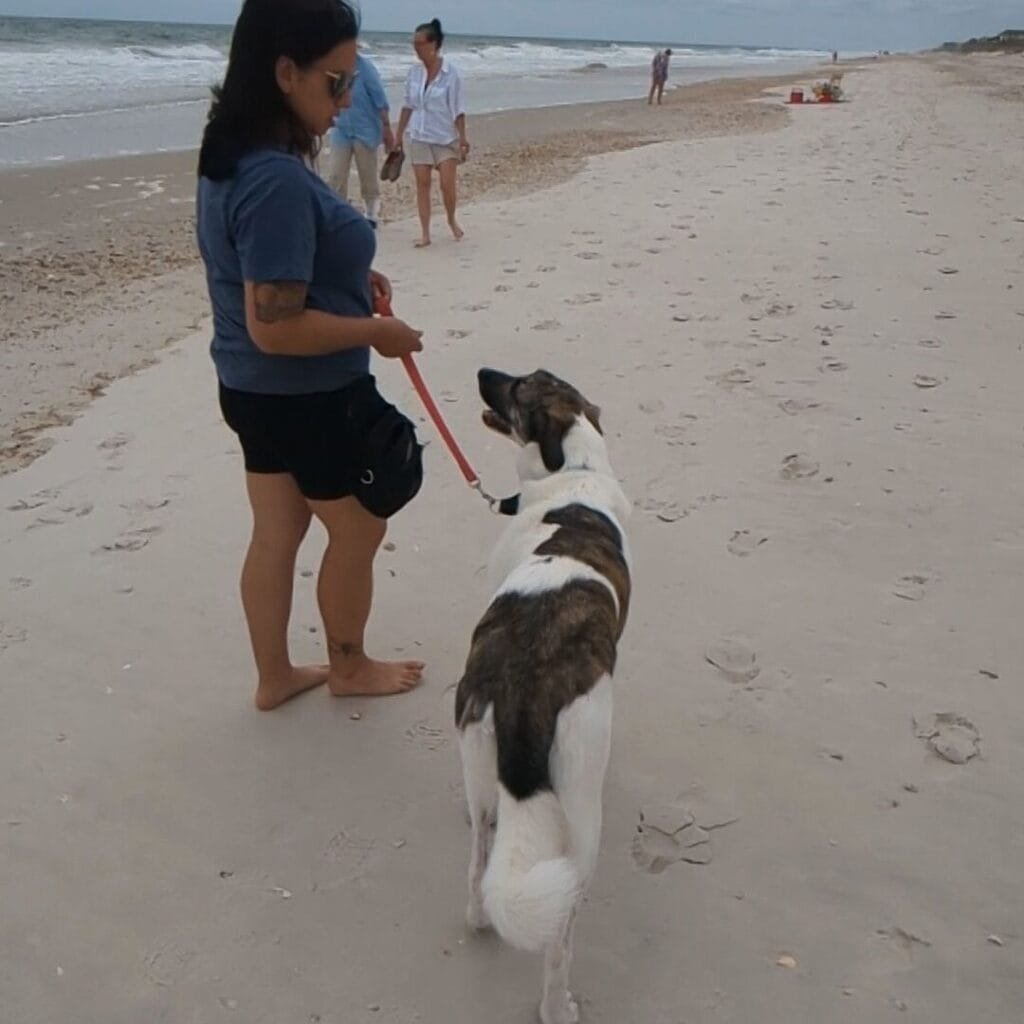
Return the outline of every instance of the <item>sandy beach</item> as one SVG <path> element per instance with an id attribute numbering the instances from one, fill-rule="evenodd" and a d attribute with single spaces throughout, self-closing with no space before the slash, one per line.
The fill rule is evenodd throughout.
<path id="1" fill-rule="evenodd" d="M 481 365 L 560 372 L 602 407 L 612 460 L 633 503 L 634 598 L 616 677 L 616 718 L 599 873 L 579 921 L 573 981 L 586 1023 L 1012 1024 L 1024 1005 L 1024 645 L 1018 620 L 1024 573 L 1021 400 L 1024 383 L 1024 176 L 1019 155 L 1024 57 L 899 59 L 846 68 L 844 105 L 786 107 L 791 79 L 681 89 L 660 112 L 636 103 L 497 116 L 476 130 L 480 155 L 466 169 L 465 241 L 415 252 L 405 193 L 391 204 L 377 265 L 395 281 L 397 312 L 426 331 L 420 366 L 488 489 L 512 490 L 514 450 L 480 425 L 474 373 Z M 380 567 L 370 641 L 376 652 L 424 657 L 427 682 L 410 696 L 374 702 L 311 693 L 268 715 L 251 709 L 253 678 L 236 584 L 248 526 L 240 453 L 218 414 L 202 280 L 190 248 L 191 157 L 182 154 L 3 176 L 0 210 L 0 439 L 6 473 L 0 477 L 0 1019 L 6 1024 L 526 1024 L 534 1019 L 540 962 L 464 930 L 467 835 L 452 720 L 453 689 L 487 594 L 481 570 L 502 525 L 464 485 L 397 365 L 376 363 L 383 390 L 423 424 L 429 474 L 421 496 L 394 521 Z M 313 586 L 323 539 L 314 529 L 301 554 L 292 634 L 297 658 L 323 657 Z"/>
<path id="2" fill-rule="evenodd" d="M 195 154 L 190 152 L 130 157 L 0 173 L 0 298 L 5 314 L 0 325 L 0 473 L 30 461 L 49 445 L 40 430 L 67 422 L 112 380 L 145 367 L 162 348 L 195 329 L 210 310 L 194 237 Z M 704 83 L 675 91 L 663 107 L 638 120 L 636 102 L 577 105 L 485 115 L 472 118 L 473 157 L 460 176 L 463 199 L 517 195 L 568 180 L 588 156 L 643 145 L 668 138 L 699 138 L 778 127 L 785 119 L 781 111 L 748 103 L 772 78 Z M 397 184 L 385 186 L 384 222 L 405 219 L 416 211 L 411 174 L 407 171 Z"/>

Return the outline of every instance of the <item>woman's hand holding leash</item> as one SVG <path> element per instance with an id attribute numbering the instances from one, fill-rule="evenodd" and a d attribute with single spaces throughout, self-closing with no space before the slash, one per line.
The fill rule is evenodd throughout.
<path id="1" fill-rule="evenodd" d="M 404 358 L 422 350 L 422 331 L 417 331 L 390 313 L 392 286 L 387 277 L 375 271 L 371 271 L 370 278 L 371 293 L 375 311 L 379 313 L 384 309 L 389 310 L 377 320 L 377 335 L 373 343 L 374 351 L 386 358 Z"/>

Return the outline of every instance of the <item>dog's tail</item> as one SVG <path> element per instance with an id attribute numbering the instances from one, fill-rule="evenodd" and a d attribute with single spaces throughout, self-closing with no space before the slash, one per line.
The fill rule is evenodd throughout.
<path id="1" fill-rule="evenodd" d="M 540 952 L 558 940 L 580 895 L 582 881 L 572 857 L 568 822 L 556 795 L 551 790 L 544 790 L 522 800 L 517 799 L 499 782 L 497 829 L 493 847 L 482 883 L 484 908 L 496 930 L 510 944 L 527 952 Z"/>

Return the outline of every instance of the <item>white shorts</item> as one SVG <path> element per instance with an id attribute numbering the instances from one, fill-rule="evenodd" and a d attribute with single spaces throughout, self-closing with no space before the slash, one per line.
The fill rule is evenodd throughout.
<path id="1" fill-rule="evenodd" d="M 414 166 L 425 166 L 438 167 L 446 161 L 451 160 L 461 161 L 461 155 L 457 143 L 444 144 L 432 144 L 415 140 L 409 140 L 409 155 L 411 162 Z"/>

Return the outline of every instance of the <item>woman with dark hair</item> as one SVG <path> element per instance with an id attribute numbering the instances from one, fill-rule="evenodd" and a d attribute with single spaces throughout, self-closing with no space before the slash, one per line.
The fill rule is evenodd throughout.
<path id="1" fill-rule="evenodd" d="M 356 70 L 358 15 L 344 0 L 245 0 L 234 30 L 226 76 L 214 93 L 198 161 L 197 230 L 215 321 L 211 350 L 219 381 L 221 410 L 242 448 L 253 528 L 241 580 L 242 599 L 258 674 L 255 705 L 265 711 L 312 687 L 326 683 L 334 695 L 399 693 L 414 687 L 421 679 L 422 662 L 375 662 L 364 651 L 364 631 L 371 606 L 373 563 L 389 517 L 415 496 L 422 481 L 421 453 L 412 424 L 378 393 L 370 368 L 370 352 L 392 359 L 421 349 L 420 333 L 396 318 L 373 318 L 373 297 L 391 294 L 388 279 L 371 269 L 376 237 L 369 223 L 330 189 L 310 167 L 323 135 L 348 101 Z M 328 541 L 318 579 L 318 594 L 330 666 L 294 666 L 287 644 L 296 555 L 313 515 L 326 527 Z"/>
<path id="2" fill-rule="evenodd" d="M 401 150 L 407 128 L 410 142 L 410 155 L 416 179 L 418 209 L 422 232 L 416 247 L 430 246 L 431 195 L 432 171 L 437 168 L 449 227 L 456 240 L 462 240 L 463 232 L 456 219 L 457 189 L 457 167 L 469 155 L 470 147 L 466 134 L 466 122 L 461 74 L 442 54 L 444 34 L 440 20 L 436 19 L 418 26 L 414 35 L 413 46 L 419 61 L 408 73 L 404 104 L 396 134 L 396 145 Z"/>

